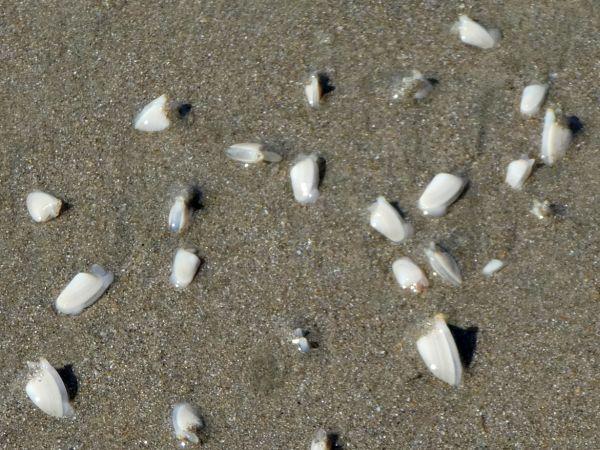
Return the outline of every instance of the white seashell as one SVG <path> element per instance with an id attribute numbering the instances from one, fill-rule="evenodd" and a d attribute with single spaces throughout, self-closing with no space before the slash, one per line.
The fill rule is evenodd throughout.
<path id="1" fill-rule="evenodd" d="M 302 154 L 290 170 L 290 175 L 293 193 L 296 201 L 302 204 L 307 204 L 316 202 L 319 196 L 319 168 L 317 162 L 318 158 L 316 154 L 312 154 L 308 156 Z"/>
<path id="2" fill-rule="evenodd" d="M 60 213 L 62 206 L 62 201 L 51 195 L 40 191 L 35 191 L 28 194 L 26 201 L 28 211 L 33 220 L 37 222 L 45 222 L 58 216 Z"/>
<path id="3" fill-rule="evenodd" d="M 496 46 L 500 39 L 500 32 L 496 29 L 487 29 L 482 26 L 465 15 L 460 15 L 458 22 L 454 24 L 453 31 L 457 32 L 462 42 L 482 49 L 489 49 Z"/>
<path id="4" fill-rule="evenodd" d="M 310 450 L 332 450 L 332 443 L 326 431 L 320 428 L 316 433 L 311 443 Z"/>
<path id="5" fill-rule="evenodd" d="M 201 264 L 201 260 L 193 251 L 180 248 L 177 251 L 173 259 L 172 270 L 170 277 L 171 284 L 177 288 L 185 288 L 192 282 Z"/>
<path id="6" fill-rule="evenodd" d="M 74 412 L 69 402 L 69 399 L 65 385 L 56 370 L 50 365 L 46 359 L 40 358 L 39 363 L 27 362 L 32 373 L 25 389 L 28 396 L 35 405 L 45 413 L 52 416 L 61 418 L 74 416 Z"/>
<path id="7" fill-rule="evenodd" d="M 410 237 L 413 232 L 413 227 L 403 219 L 399 213 L 383 196 L 379 196 L 375 202 L 369 207 L 370 217 L 370 225 L 376 230 L 387 238 L 394 242 L 398 243 Z"/>
<path id="8" fill-rule="evenodd" d="M 521 159 L 515 160 L 510 163 L 507 167 L 505 182 L 514 189 L 520 190 L 531 173 L 535 160 L 522 157 Z"/>
<path id="9" fill-rule="evenodd" d="M 552 211 L 550 203 L 547 199 L 542 202 L 536 199 L 533 200 L 533 205 L 530 211 L 533 215 L 535 215 L 538 219 L 542 220 L 546 218 L 551 215 Z"/>
<path id="10" fill-rule="evenodd" d="M 398 283 L 402 289 L 409 289 L 415 293 L 420 293 L 426 290 L 429 285 L 427 278 L 421 269 L 408 257 L 403 257 L 396 260 L 392 265 L 392 271 Z"/>
<path id="11" fill-rule="evenodd" d="M 502 269 L 505 265 L 506 264 L 502 261 L 497 259 L 491 259 L 485 266 L 482 271 L 483 275 L 487 277 L 493 276 L 492 275 L 496 272 L 497 272 Z"/>
<path id="12" fill-rule="evenodd" d="M 466 185 L 466 181 L 462 178 L 448 173 L 438 173 L 431 181 L 425 189 L 418 202 L 418 206 L 424 215 L 428 215 L 436 217 L 444 215 L 449 205 L 453 203 L 460 195 Z"/>
<path id="13" fill-rule="evenodd" d="M 542 136 L 541 153 L 541 158 L 544 163 L 548 165 L 552 165 L 563 157 L 572 140 L 572 131 L 557 121 L 554 110 L 549 108 L 546 111 Z"/>
<path id="14" fill-rule="evenodd" d="M 176 197 L 169 213 L 168 222 L 168 227 L 171 232 L 176 233 L 180 233 L 187 228 L 191 219 L 191 212 L 188 203 L 189 194 L 181 195 Z"/>
<path id="15" fill-rule="evenodd" d="M 167 115 L 166 105 L 167 101 L 166 95 L 161 95 L 161 96 L 153 100 L 144 107 L 134 120 L 134 128 L 141 131 L 152 132 L 162 131 L 170 126 L 170 122 Z"/>
<path id="16" fill-rule="evenodd" d="M 308 83 L 304 86 L 305 95 L 308 102 L 309 106 L 316 108 L 320 105 L 321 98 L 323 94 L 323 90 L 321 84 L 318 74 L 312 74 L 309 79 Z"/>
<path id="17" fill-rule="evenodd" d="M 299 351 L 303 353 L 308 353 L 311 348 L 310 344 L 305 336 L 305 332 L 300 328 L 298 328 L 293 331 L 292 336 L 293 336 L 291 342 L 297 346 Z"/>
<path id="18" fill-rule="evenodd" d="M 538 113 L 545 99 L 548 87 L 547 85 L 534 84 L 527 86 L 523 89 L 520 106 L 520 112 L 525 116 L 532 116 Z"/>
<path id="19" fill-rule="evenodd" d="M 460 386 L 462 375 L 462 366 L 459 354 L 453 337 L 442 315 L 436 315 L 431 330 L 426 334 L 418 339 L 416 344 L 419 354 L 432 374 L 441 380 L 453 386 Z"/>
<path id="20" fill-rule="evenodd" d="M 198 411 L 188 403 L 178 403 L 173 408 L 171 418 L 175 436 L 178 440 L 187 441 L 193 443 L 198 443 L 199 439 L 195 432 L 204 426 L 202 420 L 199 416 Z"/>
<path id="21" fill-rule="evenodd" d="M 55 305 L 57 311 L 63 314 L 74 315 L 78 315 L 86 308 L 90 306 L 100 298 L 113 281 L 114 278 L 112 273 L 105 271 L 105 269 L 99 265 L 95 264 L 91 266 L 89 273 L 82 272 L 77 274 L 62 291 L 56 300 Z"/>
<path id="22" fill-rule="evenodd" d="M 431 242 L 429 246 L 424 249 L 428 261 L 433 271 L 443 279 L 453 285 L 457 286 L 462 283 L 462 278 L 459 267 L 454 259 L 446 252 L 433 242 Z"/>
<path id="23" fill-rule="evenodd" d="M 248 164 L 264 161 L 275 163 L 281 161 L 282 156 L 274 152 L 264 150 L 262 144 L 254 143 L 240 143 L 229 147 L 226 151 L 227 156 L 234 160 Z"/>

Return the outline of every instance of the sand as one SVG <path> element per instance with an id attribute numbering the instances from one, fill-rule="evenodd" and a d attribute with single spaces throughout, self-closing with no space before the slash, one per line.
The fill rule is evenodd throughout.
<path id="1" fill-rule="evenodd" d="M 176 448 L 168 417 L 175 402 L 188 400 L 199 408 L 207 426 L 202 435 L 205 449 L 306 449 L 319 427 L 337 434 L 340 449 L 468 448 L 598 448 L 600 299 L 599 258 L 599 109 L 600 8 L 594 1 L 408 1 L 366 2 L 285 1 L 279 2 L 5 1 L 0 11 L 0 100 L 4 113 L 0 128 L 0 250 L 0 447 L 10 449 L 72 449 Z M 519 93 L 528 82 L 553 79 L 547 103 L 581 119 L 584 126 L 565 158 L 553 167 L 538 167 L 521 192 L 512 191 L 502 183 L 507 163 L 525 153 L 538 154 L 542 116 L 525 119 L 518 114 Z M 427 320 L 440 311 L 477 341 L 461 387 L 454 389 L 431 377 L 413 345 Z M 55 420 L 36 409 L 23 392 L 27 363 L 41 356 L 58 368 L 69 366 L 78 386 L 72 402 L 76 420 Z M 115 282 L 97 303 L 77 317 L 60 317 L 53 309 L 53 300 L 72 277 L 97 262 L 115 273 Z M 440 220 L 422 217 L 414 204 L 427 182 L 441 170 L 467 176 L 469 188 Z M 296 155 L 317 151 L 327 162 L 319 201 L 310 207 L 294 203 L 288 180 L 288 168 Z M 366 208 L 379 194 L 399 203 L 416 230 L 414 238 L 395 246 L 367 226 Z M 162 134 L 136 133 L 131 124 L 137 110 L 163 92 L 173 100 L 192 103 L 194 120 L 177 120 Z M 171 196 L 191 182 L 202 188 L 203 204 L 186 234 L 173 237 L 165 227 Z M 465 46 L 448 30 L 461 12 L 503 31 L 501 46 L 488 52 Z M 465 278 L 460 289 L 444 284 L 427 269 L 422 249 L 432 239 L 445 246 L 458 261 Z M 414 68 L 439 81 L 431 95 L 421 103 L 390 102 L 392 80 Z M 182 292 L 167 284 L 172 257 L 178 246 L 195 246 L 205 262 L 194 283 Z M 401 256 L 412 256 L 429 274 L 432 287 L 421 297 L 400 290 L 391 275 L 391 262 Z M 281 164 L 244 167 L 223 156 L 228 144 L 260 140 L 286 157 Z M 30 220 L 23 200 L 32 189 L 43 189 L 65 200 L 70 207 L 57 219 L 41 225 Z M 328 73 L 335 88 L 318 111 L 306 107 L 302 84 L 314 69 Z M 290 342 L 290 332 L 301 325 L 319 347 L 304 356 Z M 554 203 L 557 216 L 541 221 L 528 212 L 534 198 Z M 479 271 L 494 257 L 507 261 L 506 268 L 488 280 Z"/>

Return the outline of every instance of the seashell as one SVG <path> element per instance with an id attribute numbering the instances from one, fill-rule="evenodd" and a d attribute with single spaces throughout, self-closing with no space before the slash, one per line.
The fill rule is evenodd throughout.
<path id="1" fill-rule="evenodd" d="M 413 228 L 409 223 L 405 222 L 400 214 L 383 196 L 379 196 L 375 202 L 369 207 L 370 217 L 370 225 L 376 230 L 391 241 L 398 243 L 410 237 L 413 233 Z"/>
<path id="2" fill-rule="evenodd" d="M 416 344 L 419 354 L 432 374 L 439 379 L 453 386 L 460 386 L 462 375 L 462 365 L 456 344 L 443 316 L 439 314 L 435 316 L 430 332 L 426 334 L 418 339 Z"/>
<path id="3" fill-rule="evenodd" d="M 465 15 L 460 15 L 458 21 L 454 24 L 452 31 L 457 32 L 462 42 L 482 49 L 491 49 L 497 45 L 500 39 L 500 31 L 496 29 L 487 29 L 482 26 Z"/>
<path id="4" fill-rule="evenodd" d="M 320 428 L 316 433 L 311 443 L 310 450 L 332 450 L 332 442 L 326 431 Z"/>
<path id="5" fill-rule="evenodd" d="M 91 266 L 89 273 L 82 272 L 77 274 L 62 291 L 56 300 L 55 304 L 56 310 L 60 313 L 70 315 L 78 315 L 86 308 L 90 306 L 100 298 L 113 281 L 114 278 L 112 273 L 108 272 L 100 265 L 95 264 Z"/>
<path id="6" fill-rule="evenodd" d="M 548 217 L 552 214 L 551 204 L 548 200 L 540 201 L 534 198 L 533 205 L 530 211 L 533 215 L 535 215 L 538 219 L 542 220 Z"/>
<path id="7" fill-rule="evenodd" d="M 188 250 L 180 248 L 177 251 L 173 259 L 172 270 L 170 277 L 170 281 L 173 286 L 180 289 L 187 287 L 193 280 L 201 264 L 201 259 L 195 254 L 193 250 Z"/>
<path id="8" fill-rule="evenodd" d="M 166 105 L 167 103 L 167 99 L 166 95 L 161 95 L 161 96 L 153 100 L 144 107 L 134 120 L 134 128 L 141 131 L 150 132 L 156 132 L 164 130 L 170 126 L 170 122 L 167 113 Z"/>
<path id="9" fill-rule="evenodd" d="M 319 168 L 317 162 L 318 158 L 316 154 L 312 154 L 308 156 L 302 154 L 290 170 L 290 175 L 293 193 L 296 201 L 302 204 L 308 204 L 316 202 L 319 196 Z"/>
<path id="10" fill-rule="evenodd" d="M 183 194 L 176 196 L 169 213 L 168 222 L 168 227 L 171 232 L 176 233 L 180 233 L 187 228 L 191 220 L 191 212 L 188 203 L 190 196 L 188 192 L 183 193 Z"/>
<path id="11" fill-rule="evenodd" d="M 552 165 L 563 157 L 572 140 L 572 133 L 570 129 L 557 121 L 556 115 L 553 109 L 549 108 L 546 111 L 543 128 L 541 150 L 541 158 L 544 163 L 548 165 Z"/>
<path id="12" fill-rule="evenodd" d="M 44 222 L 57 217 L 60 213 L 62 206 L 62 201 L 51 195 L 40 191 L 35 191 L 28 194 L 26 201 L 28 211 L 33 220 L 37 222 Z"/>
<path id="13" fill-rule="evenodd" d="M 27 362 L 28 366 L 32 373 L 27 383 L 25 388 L 27 395 L 36 406 L 48 415 L 60 418 L 74 416 L 74 411 L 69 402 L 69 399 L 65 385 L 55 368 L 50 365 L 46 359 L 40 358 L 39 363 Z"/>
<path id="14" fill-rule="evenodd" d="M 483 275 L 487 277 L 489 277 L 500 270 L 506 265 L 503 261 L 496 259 L 492 259 L 485 265 L 482 271 Z"/>
<path id="15" fill-rule="evenodd" d="M 307 101 L 310 107 L 317 108 L 320 104 L 321 99 L 323 95 L 323 88 L 320 79 L 319 74 L 315 73 L 310 76 L 308 83 L 304 86 L 304 90 Z"/>
<path id="16" fill-rule="evenodd" d="M 533 159 L 529 159 L 525 156 L 520 159 L 512 161 L 507 167 L 505 182 L 514 189 L 520 190 L 531 173 L 535 160 Z"/>
<path id="17" fill-rule="evenodd" d="M 426 215 L 437 217 L 444 215 L 447 209 L 460 195 L 466 184 L 466 180 L 458 176 L 446 173 L 438 173 L 427 186 L 419 199 L 418 204 L 419 209 Z"/>
<path id="18" fill-rule="evenodd" d="M 547 85 L 535 84 L 527 86 L 523 89 L 520 106 L 520 111 L 522 115 L 529 117 L 538 113 L 545 99 L 548 87 Z"/>
<path id="19" fill-rule="evenodd" d="M 392 265 L 392 271 L 398 283 L 402 289 L 409 289 L 415 293 L 420 293 L 426 290 L 429 285 L 427 278 L 422 270 L 408 257 L 403 257 L 396 260 Z"/>
<path id="20" fill-rule="evenodd" d="M 171 417 L 174 430 L 175 437 L 179 440 L 183 441 L 183 445 L 187 441 L 193 443 L 198 443 L 199 439 L 196 432 L 204 426 L 203 422 L 199 415 L 198 410 L 188 403 L 178 403 L 173 408 Z"/>
<path id="21" fill-rule="evenodd" d="M 234 160 L 248 164 L 263 161 L 274 163 L 281 161 L 282 156 L 274 152 L 264 150 L 262 144 L 254 143 L 240 143 L 230 147 L 225 151 L 228 157 Z"/>
<path id="22" fill-rule="evenodd" d="M 433 84 L 428 79 L 424 77 L 420 71 L 416 70 L 412 70 L 412 74 L 410 76 L 402 77 L 399 82 L 396 82 L 392 88 L 391 100 L 396 101 L 403 99 L 412 98 L 416 100 L 422 100 L 433 90 Z"/>
<path id="23" fill-rule="evenodd" d="M 459 286 L 462 282 L 460 270 L 455 260 L 444 250 L 433 242 L 431 242 L 429 246 L 424 249 L 424 251 L 432 270 L 444 280 L 455 286 Z"/>
<path id="24" fill-rule="evenodd" d="M 299 351 L 303 353 L 308 353 L 311 348 L 310 344 L 305 336 L 305 331 L 300 328 L 298 328 L 293 331 L 292 336 L 293 336 L 291 342 L 297 346 Z"/>

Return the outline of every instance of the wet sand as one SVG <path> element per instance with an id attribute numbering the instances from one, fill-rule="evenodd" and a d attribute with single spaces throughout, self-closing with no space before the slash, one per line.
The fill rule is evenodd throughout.
<path id="1" fill-rule="evenodd" d="M 365 2 L 151 2 L 114 0 L 98 2 L 6 1 L 0 11 L 0 100 L 4 110 L 0 146 L 0 250 L 0 447 L 9 449 L 176 448 L 168 416 L 173 403 L 187 400 L 199 408 L 207 424 L 203 437 L 205 449 L 306 449 L 318 427 L 337 433 L 343 449 L 466 448 L 599 448 L 599 238 L 600 10 L 597 1 Z M 517 113 L 521 88 L 533 81 L 545 81 L 554 76 L 547 103 L 581 119 L 585 126 L 563 160 L 553 167 L 538 167 L 521 192 L 512 191 L 502 183 L 506 164 L 523 153 L 538 154 L 542 115 L 526 120 Z M 450 388 L 432 377 L 419 359 L 414 342 L 427 318 L 444 312 L 452 325 L 473 331 L 477 345 L 460 389 Z M 43 356 L 56 367 L 71 366 L 76 381 L 75 420 L 56 420 L 35 409 L 23 391 L 26 363 Z M 393 259 L 407 255 L 426 268 L 422 247 L 432 239 L 441 243 L 458 259 L 465 280 L 459 289 L 430 276 L 432 287 L 421 297 L 400 291 L 390 272 Z M 76 317 L 57 316 L 52 301 L 72 277 L 95 262 L 115 272 L 115 282 L 97 303 Z M 424 186 L 440 170 L 468 176 L 470 188 L 442 219 L 423 218 L 414 206 Z M 131 119 L 145 103 L 161 94 L 193 104 L 194 121 L 177 121 L 164 133 L 146 134 L 134 131 Z M 328 162 L 318 203 L 309 207 L 294 203 L 288 180 L 289 166 L 296 154 L 318 152 Z M 379 194 L 399 203 L 416 229 L 414 238 L 395 246 L 368 228 L 365 209 Z M 178 185 L 199 184 L 204 202 L 187 233 L 175 238 L 165 229 L 170 199 Z M 500 47 L 486 52 L 463 45 L 448 31 L 461 12 L 503 31 Z M 429 98 L 417 104 L 389 102 L 391 80 L 414 68 L 439 81 Z M 179 245 L 196 247 L 205 262 L 193 285 L 179 293 L 168 284 L 171 258 Z M 222 152 L 229 144 L 260 140 L 286 156 L 281 164 L 244 167 L 227 159 Z M 63 198 L 70 206 L 59 218 L 43 225 L 31 222 L 24 205 L 26 194 L 40 188 Z M 329 73 L 335 89 L 317 111 L 304 103 L 302 83 L 314 69 Z M 304 356 L 289 342 L 292 329 L 303 325 L 319 348 Z M 547 199 L 557 206 L 558 216 L 541 222 L 528 212 L 533 199 Z M 494 256 L 506 260 L 507 266 L 490 280 L 479 271 Z"/>

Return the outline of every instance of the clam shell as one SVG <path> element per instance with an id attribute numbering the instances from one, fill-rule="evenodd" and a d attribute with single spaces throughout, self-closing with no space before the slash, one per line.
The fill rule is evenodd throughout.
<path id="1" fill-rule="evenodd" d="M 460 38 L 463 43 L 483 49 L 490 49 L 496 46 L 500 39 L 500 34 L 499 30 L 493 29 L 487 29 L 482 26 L 465 15 L 460 15 L 458 22 L 454 25 L 453 30 L 458 32 Z"/>
<path id="2" fill-rule="evenodd" d="M 412 226 L 404 220 L 398 211 L 381 195 L 369 208 L 370 216 L 370 225 L 376 230 L 391 241 L 398 243 L 403 241 L 411 236 L 413 232 Z"/>
<path id="3" fill-rule="evenodd" d="M 429 285 L 427 278 L 422 270 L 408 257 L 403 257 L 396 260 L 392 265 L 392 270 L 396 280 L 402 289 L 409 289 L 415 293 L 420 293 L 427 289 Z"/>
<path id="4" fill-rule="evenodd" d="M 429 246 L 424 249 L 424 251 L 432 270 L 444 280 L 455 286 L 459 286 L 462 282 L 462 278 L 459 267 L 454 259 L 445 251 L 433 242 Z"/>
<path id="5" fill-rule="evenodd" d="M 310 107 L 317 108 L 320 104 L 321 98 L 323 94 L 322 88 L 318 74 L 312 74 L 309 79 L 308 83 L 304 87 L 305 96 Z"/>
<path id="6" fill-rule="evenodd" d="M 72 315 L 78 315 L 86 308 L 90 306 L 100 298 L 113 281 L 114 278 L 112 273 L 106 271 L 102 266 L 95 264 L 91 266 L 89 273 L 82 272 L 77 274 L 62 291 L 56 300 L 55 305 L 57 311 L 63 314 Z"/>
<path id="7" fill-rule="evenodd" d="M 141 131 L 150 132 L 156 132 L 164 130 L 170 126 L 170 121 L 167 115 L 166 105 L 167 103 L 167 99 L 166 95 L 161 95 L 161 96 L 153 100 L 144 107 L 134 120 L 134 128 Z"/>
<path id="8" fill-rule="evenodd" d="M 552 165 L 562 158 L 565 154 L 572 140 L 572 133 L 570 129 L 557 121 L 556 115 L 554 110 L 550 108 L 546 110 L 542 135 L 541 152 L 541 160 L 547 165 Z"/>
<path id="9" fill-rule="evenodd" d="M 192 443 L 198 443 L 199 439 L 195 432 L 197 430 L 203 427 L 203 422 L 199 415 L 197 410 L 193 406 L 188 403 L 179 403 L 174 405 L 171 416 L 175 436 L 178 440 L 191 442 Z"/>
<path id="10" fill-rule="evenodd" d="M 507 167 L 505 182 L 514 189 L 519 190 L 522 188 L 525 182 L 530 175 L 535 161 L 534 159 L 522 158 L 517 160 L 512 161 Z"/>
<path id="11" fill-rule="evenodd" d="M 298 160 L 293 166 L 290 171 L 290 177 L 294 196 L 297 202 L 304 204 L 308 204 L 316 202 L 319 197 L 319 170 L 317 162 L 318 158 L 316 154 L 307 156 L 301 155 Z"/>
<path id="12" fill-rule="evenodd" d="M 315 434 L 315 436 L 312 440 L 310 450 L 332 450 L 332 443 L 326 431 L 320 428 Z"/>
<path id="13" fill-rule="evenodd" d="M 186 194 L 177 196 L 174 201 L 169 211 L 168 224 L 169 230 L 174 233 L 180 233 L 187 228 L 191 220 L 191 212 L 188 203 L 188 195 Z"/>
<path id="14" fill-rule="evenodd" d="M 458 176 L 447 173 L 438 173 L 431 181 L 425 189 L 418 202 L 418 206 L 424 215 L 429 215 L 434 217 L 438 217 L 444 215 L 447 209 L 460 195 L 466 184 L 466 180 Z"/>
<path id="15" fill-rule="evenodd" d="M 482 270 L 483 275 L 487 277 L 489 277 L 500 270 L 506 265 L 503 261 L 496 259 L 492 259 L 486 264 Z"/>
<path id="16" fill-rule="evenodd" d="M 176 251 L 173 261 L 170 279 L 171 284 L 177 288 L 181 289 L 187 287 L 193 280 L 201 264 L 201 259 L 191 250 L 181 248 Z"/>
<path id="17" fill-rule="evenodd" d="M 529 117 L 538 113 L 545 99 L 548 87 L 547 85 L 535 84 L 524 87 L 522 94 L 520 105 L 520 111 L 522 115 Z"/>
<path id="18" fill-rule="evenodd" d="M 28 194 L 26 201 L 26 205 L 29 213 L 33 220 L 37 222 L 45 222 L 59 215 L 62 207 L 62 201 L 51 195 L 40 191 L 35 191 Z"/>
<path id="19" fill-rule="evenodd" d="M 26 393 L 33 403 L 46 414 L 56 417 L 71 417 L 75 414 L 70 404 L 68 394 L 64 383 L 55 369 L 50 365 L 46 359 L 40 358 L 39 363 L 28 363 L 32 373 L 25 387 Z"/>

